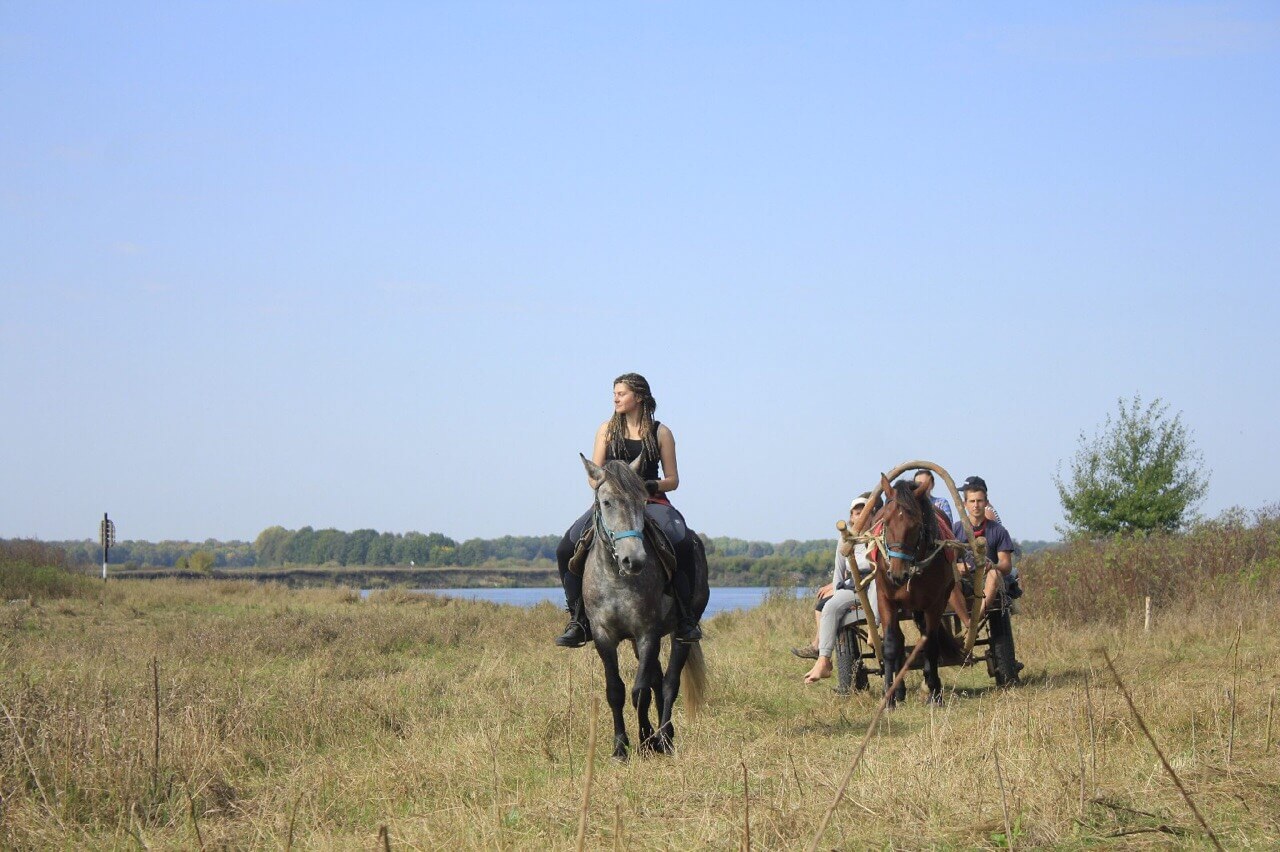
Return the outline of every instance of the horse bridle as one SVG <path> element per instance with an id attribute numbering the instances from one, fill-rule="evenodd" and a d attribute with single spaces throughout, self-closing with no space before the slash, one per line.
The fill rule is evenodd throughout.
<path id="1" fill-rule="evenodd" d="M 612 561 L 616 564 L 617 558 L 615 545 L 619 540 L 627 538 L 643 538 L 642 530 L 636 529 L 613 531 L 605 523 L 599 502 L 599 498 L 597 493 L 594 509 L 594 520 L 597 531 L 602 537 Z"/>
<path id="2" fill-rule="evenodd" d="M 942 540 L 937 541 L 933 551 L 926 557 L 922 559 L 913 554 L 905 552 L 906 542 L 891 542 L 887 540 L 888 530 L 887 517 L 878 535 L 872 534 L 872 540 L 887 558 L 896 558 L 906 562 L 907 568 L 906 583 L 918 576 L 925 566 L 931 563 L 938 554 L 946 545 Z M 918 553 L 925 528 L 923 516 L 917 532 L 915 548 Z M 895 584 L 892 576 L 886 571 L 886 577 L 890 582 Z"/>

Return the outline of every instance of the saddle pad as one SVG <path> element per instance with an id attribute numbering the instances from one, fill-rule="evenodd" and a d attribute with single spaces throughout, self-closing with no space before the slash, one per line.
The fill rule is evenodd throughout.
<path id="1" fill-rule="evenodd" d="M 577 576 L 582 576 L 584 570 L 586 558 L 595 534 L 595 524 L 588 524 L 586 528 L 575 545 L 573 553 L 569 561 L 569 570 Z"/>

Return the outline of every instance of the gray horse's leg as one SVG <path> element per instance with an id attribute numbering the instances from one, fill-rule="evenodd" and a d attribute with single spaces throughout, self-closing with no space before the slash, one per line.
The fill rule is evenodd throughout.
<path id="1" fill-rule="evenodd" d="M 669 754 L 673 749 L 675 734 L 672 718 L 675 703 L 679 693 L 682 673 L 692 648 L 690 644 L 673 642 L 666 672 L 662 682 L 662 695 L 660 705 L 660 722 L 654 750 Z"/>
<path id="2" fill-rule="evenodd" d="M 661 677 L 659 658 L 660 646 L 660 638 L 650 635 L 646 635 L 635 641 L 638 664 L 637 676 L 632 689 L 632 701 L 637 711 L 639 727 L 639 739 L 641 748 L 647 748 L 653 736 L 653 729 L 649 714 L 650 704 Z"/>
<path id="3" fill-rule="evenodd" d="M 605 670 L 606 693 L 614 721 L 614 745 L 613 758 L 625 761 L 628 757 L 629 741 L 627 737 L 623 712 L 624 708 L 626 689 L 620 675 L 617 654 L 617 645 L 597 636 L 595 642 L 596 649 Z"/>

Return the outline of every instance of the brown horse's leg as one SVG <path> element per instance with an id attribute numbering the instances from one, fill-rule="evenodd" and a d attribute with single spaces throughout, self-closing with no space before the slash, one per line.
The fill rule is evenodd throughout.
<path id="1" fill-rule="evenodd" d="M 896 693 L 890 692 L 893 682 L 905 661 L 904 637 L 899 623 L 896 605 L 891 603 L 886 611 L 882 606 L 881 615 L 884 620 L 884 630 L 882 642 L 884 661 L 884 672 L 885 690 L 888 697 L 887 706 L 892 707 L 899 701 L 905 700 L 905 684 L 900 684 Z"/>
<path id="2" fill-rule="evenodd" d="M 627 737 L 623 712 L 626 689 L 620 675 L 617 653 L 617 645 L 597 635 L 595 645 L 605 670 L 606 693 L 612 714 L 614 725 L 614 749 L 612 757 L 624 761 L 628 759 L 629 741 Z"/>
<path id="3" fill-rule="evenodd" d="M 927 642 L 925 649 L 925 661 L 923 665 L 924 680 L 929 690 L 929 702 L 934 705 L 942 705 L 942 687 L 939 672 L 939 664 L 943 629 L 941 611 L 930 609 L 924 613 L 921 635 Z"/>

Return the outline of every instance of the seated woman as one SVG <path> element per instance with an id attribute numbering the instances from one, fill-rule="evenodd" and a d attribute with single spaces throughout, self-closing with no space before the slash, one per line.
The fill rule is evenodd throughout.
<path id="1" fill-rule="evenodd" d="M 645 481 L 650 495 L 645 513 L 663 529 L 674 548 L 677 564 L 672 584 L 679 619 L 674 639 L 687 644 L 702 639 L 697 615 L 692 610 L 695 550 L 683 518 L 665 495 L 678 488 L 679 479 L 674 438 L 670 429 L 653 418 L 656 403 L 646 379 L 637 373 L 627 373 L 615 379 L 613 387 L 614 415 L 598 428 L 591 459 L 598 466 L 615 459 L 629 463 L 639 456 L 643 458 L 640 475 Z M 591 639 L 590 625 L 582 603 L 582 578 L 568 569 L 575 548 L 592 519 L 592 509 L 588 509 L 568 530 L 556 550 L 558 569 L 565 592 L 569 621 L 563 633 L 554 640 L 560 647 L 580 647 Z"/>
<path id="2" fill-rule="evenodd" d="M 837 551 L 831 594 L 819 605 L 818 630 L 816 641 L 816 661 L 804 678 L 805 684 L 813 684 L 824 678 L 831 677 L 833 668 L 831 659 L 841 622 L 849 611 L 861 603 L 855 585 L 874 570 L 866 556 L 867 544 L 842 542 Z M 850 516 L 851 522 L 861 512 L 870 496 L 870 492 L 865 492 L 851 505 Z M 877 604 L 877 595 L 873 580 L 867 590 L 873 611 Z M 857 570 L 850 570 L 850 556 Z M 881 501 L 877 500 L 875 511 L 879 510 Z"/>
<path id="3" fill-rule="evenodd" d="M 837 545 L 835 554 L 832 581 L 818 589 L 814 610 L 815 629 L 814 638 L 807 646 L 792 648 L 790 653 L 802 659 L 817 659 L 819 655 L 820 631 L 822 612 L 833 594 L 850 574 L 847 561 L 847 555 L 841 552 L 841 546 Z M 870 498 L 870 492 L 865 492 L 853 500 L 849 514 L 849 523 L 851 526 Z M 878 498 L 876 511 L 884 501 Z"/>

